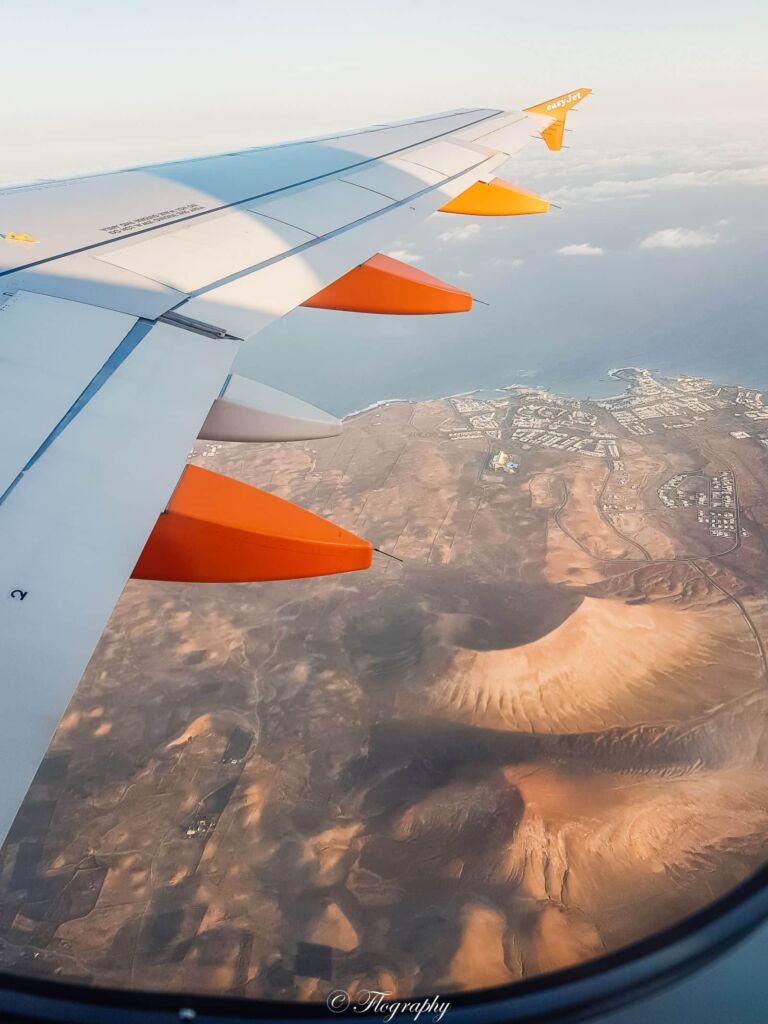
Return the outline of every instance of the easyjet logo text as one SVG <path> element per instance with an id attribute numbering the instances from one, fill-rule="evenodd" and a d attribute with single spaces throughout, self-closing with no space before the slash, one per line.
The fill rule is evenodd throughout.
<path id="1" fill-rule="evenodd" d="M 578 101 L 583 97 L 580 91 L 563 97 L 554 102 L 547 104 L 546 109 L 548 111 L 567 106 Z"/>

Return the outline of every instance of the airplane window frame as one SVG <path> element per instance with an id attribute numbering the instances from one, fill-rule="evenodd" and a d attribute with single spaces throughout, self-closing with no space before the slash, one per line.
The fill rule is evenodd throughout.
<path id="1" fill-rule="evenodd" d="M 624 948 L 576 966 L 496 988 L 467 992 L 440 992 L 441 998 L 450 1002 L 450 1024 L 482 1024 L 513 1020 L 518 1024 L 582 1020 L 626 1005 L 678 980 L 715 959 L 768 918 L 768 863 L 739 885 L 703 909 L 672 926 Z M 0 1016 L 5 1020 L 103 1024 L 105 1018 L 116 1024 L 162 1024 L 181 1021 L 216 1022 L 299 1020 L 313 1023 L 356 1015 L 354 1009 L 334 1014 L 323 1004 L 258 1000 L 216 995 L 105 988 L 0 971 Z"/>

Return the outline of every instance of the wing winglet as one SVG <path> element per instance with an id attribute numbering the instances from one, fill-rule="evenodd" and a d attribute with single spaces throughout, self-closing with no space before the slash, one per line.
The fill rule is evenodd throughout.
<path id="1" fill-rule="evenodd" d="M 552 123 L 541 130 L 540 134 L 550 150 L 559 150 L 562 146 L 563 133 L 568 112 L 593 91 L 589 88 L 582 88 L 542 102 L 525 109 L 526 113 L 540 114 L 553 119 Z"/>

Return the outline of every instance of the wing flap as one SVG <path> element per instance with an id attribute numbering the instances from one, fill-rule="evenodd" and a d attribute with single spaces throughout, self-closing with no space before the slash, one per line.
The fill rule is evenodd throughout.
<path id="1" fill-rule="evenodd" d="M 330 437 L 342 433 L 342 424 L 340 420 L 299 399 L 244 376 L 235 374 L 231 376 L 221 394 L 213 404 L 198 437 L 205 440 L 252 442 L 281 442 Z"/>
<path id="2" fill-rule="evenodd" d="M 4 730 L 0 753 L 0 835 L 7 829 L 121 591 L 161 510 L 176 484 L 189 447 L 225 377 L 236 349 L 232 340 L 207 338 L 162 323 L 152 329 L 48 448 L 0 506 L 0 649 L 3 653 L 4 684 L 0 691 L 0 721 L 14 725 Z"/>
<path id="3" fill-rule="evenodd" d="M 103 365 L 135 323 L 137 319 L 121 313 L 47 296 L 18 292 L 0 306 L 0 505 L 5 493 L 88 385 L 97 369 Z"/>

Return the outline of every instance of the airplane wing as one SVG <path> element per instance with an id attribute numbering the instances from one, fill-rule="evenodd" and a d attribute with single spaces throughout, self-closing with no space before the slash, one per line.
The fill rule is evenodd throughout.
<path id="1" fill-rule="evenodd" d="M 195 437 L 250 441 L 306 439 L 339 433 L 337 419 L 230 370 L 240 346 L 298 305 L 398 315 L 468 311 L 471 295 L 379 253 L 382 246 L 434 211 L 481 216 L 545 212 L 548 202 L 493 176 L 493 170 L 538 134 L 554 149 L 551 130 L 588 89 L 524 111 L 468 109 L 328 137 L 0 191 L 0 648 L 2 672 L 0 695 L 0 840 L 5 834 L 128 577 L 209 582 L 291 578 L 364 568 L 371 562 L 371 544 L 304 510 L 238 482 L 184 463 Z"/>

